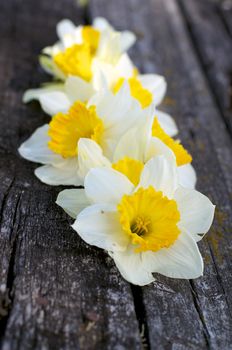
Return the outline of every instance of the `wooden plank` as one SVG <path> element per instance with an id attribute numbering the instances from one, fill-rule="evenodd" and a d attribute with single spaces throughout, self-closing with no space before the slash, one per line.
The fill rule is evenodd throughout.
<path id="1" fill-rule="evenodd" d="M 119 275 L 112 263 L 101 251 L 86 246 L 69 228 L 67 216 L 53 204 L 59 189 L 53 189 L 41 184 L 33 177 L 31 164 L 18 158 L 16 149 L 19 143 L 31 133 L 35 127 L 47 120 L 35 106 L 22 106 L 20 100 L 22 91 L 30 85 L 35 86 L 39 79 L 45 79 L 36 63 L 35 57 L 40 48 L 54 40 L 54 25 L 61 16 L 75 16 L 76 12 L 73 2 L 58 1 L 53 4 L 41 0 L 39 4 L 25 1 L 23 6 L 16 1 L 3 2 L 0 25 L 3 35 L 2 48 L 0 53 L 1 85 L 1 113 L 2 127 L 0 135 L 0 152 L 3 160 L 0 174 L 2 187 L 1 198 L 2 215 L 0 248 L 1 252 L 1 331 L 3 349 L 58 348 L 72 349 L 83 348 L 140 348 L 140 339 L 130 287 Z M 200 178 L 198 187 L 213 198 L 220 206 L 217 216 L 217 223 L 207 239 L 201 245 L 206 264 L 205 277 L 194 282 L 172 281 L 159 276 L 157 282 L 143 289 L 133 288 L 137 314 L 140 315 L 140 327 L 145 326 L 145 343 L 153 349 L 174 347 L 179 349 L 212 348 L 228 348 L 231 341 L 231 277 L 229 271 L 231 260 L 231 230 L 229 224 L 231 181 L 231 142 L 222 123 L 220 114 L 213 102 L 192 47 L 179 11 L 174 1 L 150 1 L 146 7 L 138 1 L 105 2 L 96 0 L 91 3 L 92 14 L 105 15 L 122 29 L 135 29 L 143 39 L 131 53 L 143 71 L 158 71 L 168 75 L 170 99 L 166 109 L 174 113 L 179 123 L 182 138 L 192 151 Z M 14 25 L 3 20 L 14 15 Z M 37 14 L 36 19 L 29 16 L 32 12 Z M 21 36 L 25 37 L 23 44 L 19 43 Z M 142 305 L 140 297 L 141 292 L 144 297 Z M 13 60 L 16 51 L 18 60 Z M 22 21 L 27 24 L 22 28 Z"/>
<path id="2" fill-rule="evenodd" d="M 230 269 L 231 265 L 231 184 L 232 164 L 231 141 L 219 110 L 208 87 L 207 81 L 189 35 L 185 22 L 175 0 L 150 0 L 143 4 L 138 0 L 134 0 L 111 2 L 106 3 L 102 0 L 92 0 L 91 7 L 93 17 L 100 14 L 107 17 L 116 26 L 120 28 L 128 27 L 138 33 L 143 39 L 137 43 L 136 47 L 132 54 L 132 58 L 136 57 L 145 72 L 157 72 L 166 75 L 169 85 L 168 98 L 164 107 L 174 115 L 180 128 L 180 137 L 193 154 L 194 164 L 199 175 L 198 188 L 203 192 L 211 197 L 218 207 L 215 222 L 213 228 L 206 239 L 201 242 L 200 247 L 205 263 L 205 276 L 195 281 L 170 280 L 158 275 L 158 281 L 142 290 L 147 318 L 146 328 L 151 349 L 165 349 L 169 348 L 184 349 L 229 349 L 232 342 L 231 313 L 231 293 L 232 281 Z"/>
<path id="3" fill-rule="evenodd" d="M 222 12 L 217 1 L 208 0 L 204 1 L 198 0 L 193 0 L 187 1 L 179 0 L 182 9 L 187 21 L 188 28 L 197 51 L 199 54 L 204 68 L 207 74 L 213 92 L 227 124 L 232 134 L 232 94 L 231 90 L 232 80 L 232 43 L 231 36 L 227 29 L 222 16 Z"/>
<path id="4" fill-rule="evenodd" d="M 0 348 L 4 350 L 51 349 L 122 349 L 127 348 L 140 349 L 140 335 L 130 285 L 123 280 L 111 261 L 103 251 L 87 246 L 69 226 L 71 222 L 61 209 L 55 205 L 55 199 L 61 188 L 53 188 L 42 184 L 34 176 L 33 169 L 37 166 L 20 158 L 17 152 L 18 146 L 40 125 L 49 120 L 41 111 L 36 103 L 24 107 L 21 101 L 23 91 L 48 79 L 39 67 L 36 58 L 42 47 L 56 41 L 55 26 L 58 20 L 66 16 L 80 23 L 84 14 L 77 9 L 75 0 L 45 1 L 31 1 L 5 0 L 1 2 L 0 21 L 1 39 L 0 62 L 0 116 L 1 120 L 0 137 L 0 153 L 1 157 L 0 172 L 0 195 L 1 217 L 0 252 Z"/>
<path id="5" fill-rule="evenodd" d="M 218 0 L 218 2 L 219 10 L 224 21 L 224 23 L 227 29 L 231 36 L 232 36 L 232 1 L 230 0 Z"/>

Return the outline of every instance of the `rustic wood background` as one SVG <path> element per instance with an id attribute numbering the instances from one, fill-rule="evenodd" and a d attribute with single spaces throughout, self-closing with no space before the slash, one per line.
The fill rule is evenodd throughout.
<path id="1" fill-rule="evenodd" d="M 0 259 L 0 346 L 2 350 L 53 349 L 100 349 L 176 349 L 232 349 L 232 231 L 231 227 L 232 171 L 232 88 L 232 0 L 92 0 L 87 9 L 78 8 L 76 0 L 0 0 L 0 174 L 0 206 L 1 210 Z M 67 17 L 78 23 L 88 23 L 97 15 L 104 16 L 119 29 L 130 29 L 138 35 L 138 42 L 130 53 L 135 62 L 143 72 L 157 72 L 166 76 L 169 84 L 168 93 L 163 108 L 173 114 L 178 123 L 181 138 L 193 155 L 195 166 L 199 175 L 198 188 L 212 199 L 217 205 L 215 222 L 209 234 L 199 245 L 205 261 L 204 277 L 190 281 L 168 279 L 158 275 L 155 283 L 143 288 L 133 286 L 123 280 L 112 262 L 103 251 L 86 245 L 70 227 L 71 220 L 55 203 L 56 196 L 62 188 L 46 186 L 38 181 L 33 174 L 36 165 L 20 158 L 16 149 L 36 128 L 49 120 L 36 103 L 24 106 L 21 101 L 24 90 L 49 80 L 39 66 L 37 58 L 41 48 L 56 41 L 55 26 L 60 19 Z"/>

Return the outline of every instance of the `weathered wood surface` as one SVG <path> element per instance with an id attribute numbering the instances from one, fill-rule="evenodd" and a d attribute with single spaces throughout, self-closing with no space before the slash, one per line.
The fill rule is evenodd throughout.
<path id="1" fill-rule="evenodd" d="M 182 8 L 187 26 L 191 37 L 194 43 L 197 52 L 200 57 L 203 67 L 209 79 L 215 99 L 229 129 L 232 135 L 232 92 L 231 88 L 232 80 L 232 43 L 231 36 L 232 34 L 226 24 L 224 15 L 228 15 L 228 10 L 223 12 L 223 5 L 220 1 L 210 0 L 200 1 L 202 0 L 179 0 L 180 4 Z M 229 21 L 229 16 L 225 18 Z M 232 13 L 230 15 L 232 19 Z"/>
<path id="2" fill-rule="evenodd" d="M 230 133 L 231 120 L 228 105 L 230 98 L 230 82 L 227 73 L 231 68 L 231 47 L 230 18 L 223 2 L 214 1 L 168 0 L 91 0 L 88 11 L 78 8 L 74 0 L 40 1 L 0 0 L 0 32 L 1 38 L 0 61 L 0 115 L 1 119 L 0 138 L 0 195 L 1 217 L 0 254 L 0 348 L 4 350 L 51 349 L 196 349 L 232 349 L 232 283 L 231 270 L 232 252 L 231 207 L 232 185 L 232 143 Z M 199 177 L 198 188 L 212 199 L 218 206 L 213 228 L 200 245 L 205 263 L 205 276 L 195 281 L 172 280 L 157 275 L 157 281 L 149 286 L 141 288 L 132 286 L 122 279 L 111 260 L 100 250 L 87 246 L 69 226 L 71 220 L 53 203 L 61 188 L 54 188 L 41 184 L 33 175 L 34 165 L 20 158 L 16 148 L 38 126 L 48 120 L 35 102 L 26 107 L 20 102 L 23 91 L 47 79 L 37 63 L 37 56 L 41 48 L 55 41 L 55 24 L 61 18 L 68 17 L 79 23 L 90 20 L 97 15 L 106 16 L 118 29 L 132 29 L 141 39 L 131 51 L 132 58 L 143 72 L 156 72 L 166 75 L 169 85 L 168 96 L 163 107 L 176 117 L 183 142 L 192 152 Z M 202 20 L 202 16 L 207 18 L 207 24 Z M 217 10 L 219 5 L 221 13 L 219 17 Z"/>

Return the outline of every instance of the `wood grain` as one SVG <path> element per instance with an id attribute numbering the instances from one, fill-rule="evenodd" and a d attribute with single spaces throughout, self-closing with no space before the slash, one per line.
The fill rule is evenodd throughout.
<path id="1" fill-rule="evenodd" d="M 213 2 L 162 0 L 116 0 L 91 0 L 87 10 L 79 9 L 74 0 L 41 1 L 19 0 L 1 0 L 0 23 L 1 42 L 0 59 L 0 158 L 0 197 L 1 219 L 0 250 L 0 348 L 4 350 L 51 349 L 179 349 L 232 349 L 232 316 L 231 238 L 232 159 L 229 115 L 227 111 L 228 103 L 228 72 L 230 65 L 231 37 L 225 23 L 215 12 Z M 209 234 L 200 244 L 205 264 L 205 272 L 203 277 L 193 281 L 173 280 L 157 275 L 157 281 L 144 288 L 132 286 L 123 280 L 110 258 L 99 249 L 86 245 L 70 227 L 71 220 L 55 204 L 56 197 L 61 188 L 43 185 L 33 175 L 36 165 L 19 158 L 17 148 L 36 128 L 49 120 L 36 103 L 25 106 L 21 101 L 23 91 L 49 79 L 42 71 L 37 62 L 37 56 L 41 48 L 56 41 L 55 26 L 60 18 L 69 17 L 78 24 L 88 21 L 98 15 L 104 16 L 120 30 L 129 29 L 136 32 L 139 41 L 129 53 L 142 72 L 157 72 L 166 76 L 169 84 L 168 95 L 162 108 L 175 116 L 180 130 L 180 137 L 193 155 L 195 167 L 199 176 L 198 188 L 212 199 L 217 206 L 215 223 Z M 218 42 L 215 59 L 209 68 L 206 63 L 211 59 L 215 41 Z M 202 6 L 209 14 L 207 23 L 202 22 Z"/>
<path id="2" fill-rule="evenodd" d="M 211 197 L 218 207 L 214 226 L 206 239 L 199 245 L 205 261 L 205 273 L 203 277 L 195 281 L 186 282 L 167 279 L 157 275 L 158 281 L 152 285 L 143 288 L 143 292 L 146 316 L 146 326 L 149 336 L 147 340 L 151 349 L 164 349 L 168 348 L 187 349 L 211 348 L 216 349 L 224 348 L 229 349 L 232 343 L 231 312 L 231 238 L 231 221 L 230 217 L 231 207 L 231 139 L 209 86 L 207 71 L 202 71 L 202 66 L 191 37 L 188 32 L 185 20 L 176 1 L 168 0 L 164 1 L 152 0 L 146 2 L 146 6 L 141 6 L 141 1 L 131 0 L 125 5 L 124 1 L 108 2 L 108 6 L 102 1 L 92 1 L 94 15 L 104 13 L 119 29 L 127 25 L 132 30 L 139 31 L 139 35 L 144 38 L 137 44 L 133 53 L 140 61 L 140 67 L 146 72 L 156 72 L 166 75 L 169 84 L 168 97 L 163 107 L 174 115 L 180 128 L 180 137 L 193 154 L 194 164 L 199 175 L 198 188 Z"/>
<path id="3" fill-rule="evenodd" d="M 53 43 L 56 39 L 55 28 L 57 21 L 66 16 L 73 19 L 78 23 L 82 22 L 83 14 L 77 7 L 74 1 L 63 1 L 49 2 L 45 0 L 37 2 L 12 0 L 1 3 L 0 20 L 2 37 L 0 55 L 0 71 L 1 119 L 0 140 L 1 168 L 0 172 L 1 182 L 1 191 L 0 282 L 1 349 L 5 350 L 23 349 L 100 349 L 127 348 L 131 346 L 136 349 L 140 349 L 140 335 L 134 307 L 134 303 L 130 285 L 123 280 L 109 258 L 101 251 L 87 246 L 70 227 L 71 222 L 61 209 L 55 205 L 55 199 L 61 188 L 54 188 L 44 185 L 37 180 L 33 173 L 35 165 L 20 158 L 16 147 L 40 125 L 49 120 L 35 103 L 25 106 L 21 101 L 23 91 L 28 88 L 37 86 L 40 82 L 51 78 L 44 76 L 37 62 L 37 56 L 43 46 Z"/>
<path id="4" fill-rule="evenodd" d="M 220 8 L 220 2 L 209 0 L 202 1 L 198 0 L 189 1 L 179 0 L 189 33 L 194 43 L 195 48 L 201 60 L 204 70 L 207 74 L 212 91 L 219 108 L 231 133 L 232 133 L 232 65 L 232 43 L 230 30 L 226 25 L 224 14 L 228 14 Z"/>

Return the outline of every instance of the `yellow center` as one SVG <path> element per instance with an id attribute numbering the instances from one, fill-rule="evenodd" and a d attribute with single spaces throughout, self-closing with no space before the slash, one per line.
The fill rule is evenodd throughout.
<path id="1" fill-rule="evenodd" d="M 112 168 L 122 173 L 126 176 L 128 177 L 128 178 L 135 186 L 138 185 L 140 178 L 141 173 L 143 169 L 144 165 L 143 163 L 137 160 L 129 158 L 130 157 L 125 157 L 117 162 L 112 164 Z"/>
<path id="2" fill-rule="evenodd" d="M 150 250 L 155 252 L 161 249 L 170 247 L 176 240 L 180 232 L 180 231 L 177 225 L 180 219 L 180 214 L 175 200 L 171 200 L 164 196 L 162 192 L 156 191 L 152 186 L 146 189 L 140 188 L 138 191 L 131 195 L 124 195 L 120 203 L 117 207 L 120 217 L 120 221 L 123 231 L 131 238 L 131 242 L 135 247 L 135 251 L 137 253 Z"/>
<path id="3" fill-rule="evenodd" d="M 131 95 L 140 102 L 140 103 L 143 109 L 147 107 L 152 103 L 153 97 L 151 92 L 143 87 L 141 83 L 136 77 L 137 76 L 134 76 L 130 78 L 129 77 L 128 81 L 130 88 Z M 114 93 L 116 93 L 119 91 L 123 84 L 125 80 L 125 78 L 120 78 L 115 85 L 113 89 Z"/>
<path id="4" fill-rule="evenodd" d="M 51 139 L 48 143 L 48 146 L 52 151 L 61 155 L 65 158 L 69 157 L 73 157 L 77 155 L 78 151 L 77 146 L 78 140 L 81 138 L 89 138 L 93 140 L 99 144 L 101 143 L 102 135 L 104 130 L 104 126 L 102 121 L 97 115 L 95 106 L 87 107 L 84 103 L 80 102 L 75 102 L 66 114 L 62 113 L 59 113 L 55 115 L 49 124 L 49 129 L 48 134 Z"/>
<path id="5" fill-rule="evenodd" d="M 153 123 L 152 130 L 152 136 L 159 138 L 163 143 L 164 143 L 172 150 L 176 157 L 176 161 L 178 166 L 180 166 L 191 162 L 192 161 L 192 157 L 191 156 L 180 143 L 180 142 L 173 139 L 168 135 L 165 132 L 161 127 L 159 123 L 157 118 L 155 118 Z"/>
<path id="6" fill-rule="evenodd" d="M 99 44 L 100 36 L 100 32 L 92 27 L 90 26 L 84 26 L 82 30 L 82 35 L 83 41 L 84 43 L 89 45 L 91 49 L 91 53 L 94 55 L 96 52 Z"/>
<path id="7" fill-rule="evenodd" d="M 90 82 L 92 75 L 92 70 L 91 68 L 92 64 L 92 60 L 96 52 L 99 42 L 100 35 L 99 31 L 95 30 L 90 26 L 84 26 L 82 30 L 82 34 L 83 42 L 82 44 L 75 44 L 68 48 L 64 51 L 57 54 L 53 57 L 54 62 L 61 71 L 66 75 L 70 75 L 79 76 L 85 80 Z"/>
<path id="8" fill-rule="evenodd" d="M 85 80 L 88 81 L 91 79 L 92 75 L 91 67 L 92 61 L 91 48 L 87 45 L 80 45 L 76 44 L 59 53 L 53 57 L 54 62 L 62 72 L 66 75 L 70 75 L 79 76 Z"/>

